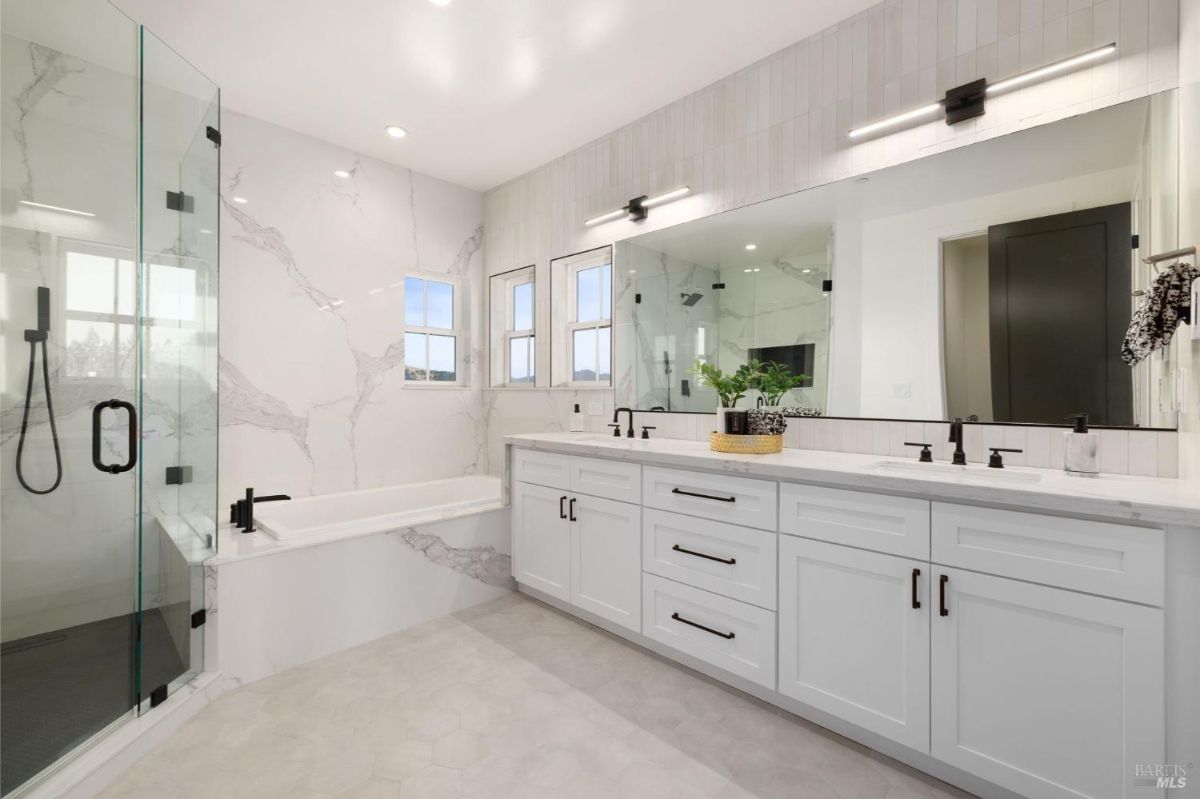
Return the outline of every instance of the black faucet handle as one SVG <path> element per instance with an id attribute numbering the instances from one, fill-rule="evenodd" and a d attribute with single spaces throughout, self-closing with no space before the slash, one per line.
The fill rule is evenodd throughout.
<path id="1" fill-rule="evenodd" d="M 926 463 L 932 463 L 933 461 L 931 450 L 932 444 L 915 442 L 904 442 L 905 446 L 916 447 L 921 447 L 922 450 L 919 455 L 919 462 Z"/>
<path id="2" fill-rule="evenodd" d="M 1003 458 L 1001 453 L 1020 453 L 1024 450 L 1014 448 L 988 447 L 992 454 L 989 458 L 988 468 L 1004 468 Z"/>
<path id="3" fill-rule="evenodd" d="M 654 426 L 641 425 L 642 430 L 641 439 L 649 439 L 650 437 L 648 431 L 658 429 Z"/>
<path id="4" fill-rule="evenodd" d="M 609 423 L 608 426 L 613 428 L 613 437 L 621 437 L 620 423 Z"/>

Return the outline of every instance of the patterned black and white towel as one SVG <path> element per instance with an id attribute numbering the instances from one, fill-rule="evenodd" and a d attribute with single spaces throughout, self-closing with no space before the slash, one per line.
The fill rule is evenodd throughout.
<path id="1" fill-rule="evenodd" d="M 1191 284 L 1200 274 L 1200 268 L 1181 262 L 1177 262 L 1163 269 L 1155 278 L 1132 317 L 1121 351 L 1122 360 L 1128 365 L 1133 366 L 1154 351 L 1169 344 L 1183 316 L 1189 317 L 1191 310 Z"/>

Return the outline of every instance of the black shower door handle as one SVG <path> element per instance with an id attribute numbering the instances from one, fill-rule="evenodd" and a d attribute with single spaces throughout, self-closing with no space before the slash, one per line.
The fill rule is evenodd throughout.
<path id="1" fill-rule="evenodd" d="M 129 471 L 136 465 L 138 446 L 138 433 L 137 414 L 134 405 L 126 401 L 115 399 L 99 402 L 93 409 L 92 416 L 92 455 L 93 465 L 100 471 L 112 474 L 117 474 Z M 104 464 L 101 455 L 101 415 L 104 408 L 123 409 L 128 413 L 128 456 L 125 464 Z"/>

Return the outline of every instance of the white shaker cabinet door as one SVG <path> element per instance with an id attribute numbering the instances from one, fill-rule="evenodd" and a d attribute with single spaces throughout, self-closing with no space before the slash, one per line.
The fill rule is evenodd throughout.
<path id="1" fill-rule="evenodd" d="M 922 752 L 929 752 L 929 563 L 789 536 L 779 537 L 779 692 Z"/>
<path id="2" fill-rule="evenodd" d="M 932 756 L 1032 799 L 1162 796 L 1162 791 L 1135 786 L 1135 765 L 1164 762 L 1164 657 L 1163 614 L 1160 609 L 992 576 L 936 566 L 931 594 Z"/>
<path id="3" fill-rule="evenodd" d="M 583 495 L 573 495 L 568 501 L 571 534 L 571 581 L 570 600 L 573 605 L 635 631 L 641 630 L 641 506 Z"/>
<path id="4" fill-rule="evenodd" d="M 570 598 L 571 538 L 567 513 L 568 491 L 519 482 L 514 489 L 512 521 L 513 574 L 516 581 L 567 602 Z"/>

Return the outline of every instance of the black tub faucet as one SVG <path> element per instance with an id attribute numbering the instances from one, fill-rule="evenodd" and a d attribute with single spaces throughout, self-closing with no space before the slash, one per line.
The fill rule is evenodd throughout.
<path id="1" fill-rule="evenodd" d="M 967 463 L 965 452 L 963 448 L 963 423 L 961 418 L 955 418 L 950 424 L 949 442 L 956 445 L 952 458 L 952 464 L 965 466 Z"/>
<path id="2" fill-rule="evenodd" d="M 619 424 L 619 415 L 622 411 L 628 413 L 628 427 L 626 435 L 627 438 L 634 438 L 633 413 L 632 409 L 627 407 L 621 407 L 614 410 L 613 422 L 619 426 L 614 431 L 615 436 L 619 435 L 620 431 Z"/>

